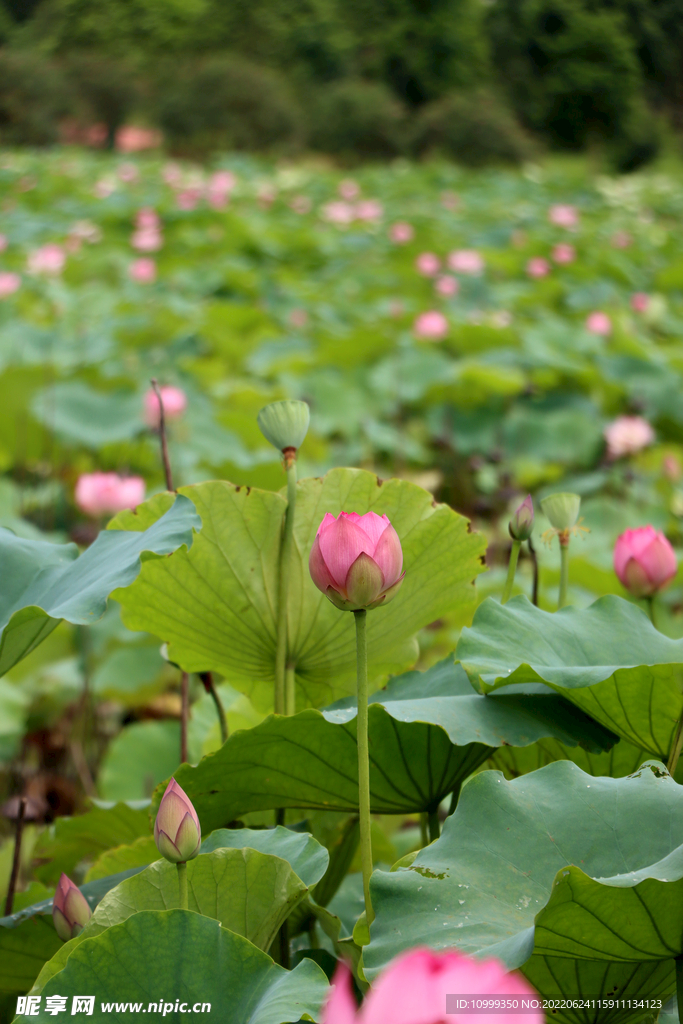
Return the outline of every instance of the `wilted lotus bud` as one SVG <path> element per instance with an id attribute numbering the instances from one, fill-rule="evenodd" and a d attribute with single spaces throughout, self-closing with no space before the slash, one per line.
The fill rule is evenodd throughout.
<path id="1" fill-rule="evenodd" d="M 534 509 L 531 494 L 527 496 L 517 509 L 509 522 L 509 531 L 510 535 L 514 540 L 521 541 L 528 540 L 533 530 L 534 524 Z"/>
<path id="2" fill-rule="evenodd" d="M 668 539 L 659 531 L 649 524 L 648 526 L 627 530 L 618 537 L 614 550 L 614 565 L 615 571 L 622 584 L 637 597 L 650 596 L 664 587 L 677 574 L 677 560 L 676 555 Z"/>
<path id="3" fill-rule="evenodd" d="M 305 438 L 308 430 L 310 419 L 310 411 L 307 402 L 295 400 L 285 400 L 272 403 L 261 409 L 257 418 L 259 427 L 265 438 L 277 449 L 283 452 L 299 449 Z"/>
<path id="4" fill-rule="evenodd" d="M 314 583 L 339 609 L 354 611 L 364 609 L 370 610 L 391 600 L 399 589 L 405 575 L 402 571 L 403 556 L 399 537 L 386 515 L 380 516 L 373 512 L 363 514 L 341 512 L 337 519 L 327 512 L 320 526 L 309 558 L 309 569 Z"/>
<path id="5" fill-rule="evenodd" d="M 183 790 L 172 777 L 163 796 L 157 813 L 154 829 L 155 842 L 162 856 L 173 863 L 181 863 L 194 858 L 198 854 L 201 843 L 201 831 L 198 817 L 191 802 Z"/>
<path id="6" fill-rule="evenodd" d="M 78 935 L 89 920 L 92 914 L 91 908 L 80 889 L 62 872 L 53 901 L 53 923 L 58 936 L 65 942 Z"/>
<path id="7" fill-rule="evenodd" d="M 581 499 L 579 495 L 567 492 L 560 492 L 548 496 L 541 500 L 541 508 L 553 527 L 559 531 L 569 530 L 576 525 L 579 516 L 580 504 Z"/>

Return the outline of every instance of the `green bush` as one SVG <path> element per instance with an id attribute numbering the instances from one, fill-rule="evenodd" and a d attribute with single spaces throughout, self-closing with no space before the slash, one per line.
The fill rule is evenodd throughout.
<path id="1" fill-rule="evenodd" d="M 359 80 L 344 80 L 318 90 L 310 107 L 309 142 L 314 149 L 341 157 L 378 158 L 390 157 L 402 151 L 405 128 L 405 110 L 385 85 Z"/>
<path id="2" fill-rule="evenodd" d="M 188 153 L 207 152 L 219 149 L 233 149 L 258 151 L 295 148 L 301 143 L 302 121 L 300 111 L 285 82 L 274 72 L 229 55 L 224 55 L 182 68 L 167 68 L 160 81 L 158 108 L 158 120 L 175 152 Z"/>
<path id="3" fill-rule="evenodd" d="M 466 166 L 477 167 L 490 163 L 506 163 L 517 164 L 534 156 L 538 147 L 522 128 L 509 108 L 492 91 L 480 89 L 467 92 L 453 93 L 423 107 L 417 117 L 412 136 L 412 150 L 420 155 L 443 154 Z"/>
<path id="4" fill-rule="evenodd" d="M 13 51 L 5 48 L 0 51 L 0 145 L 48 145 L 57 141 L 59 134 L 59 119 L 74 110 L 74 96 L 67 79 L 60 69 L 35 52 Z"/>

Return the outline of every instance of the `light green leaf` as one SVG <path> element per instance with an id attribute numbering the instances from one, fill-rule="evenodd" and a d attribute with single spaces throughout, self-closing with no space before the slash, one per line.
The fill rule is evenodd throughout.
<path id="1" fill-rule="evenodd" d="M 91 882 L 134 867 L 143 868 L 158 859 L 159 855 L 153 835 L 147 835 L 139 838 L 130 843 L 121 845 L 108 850 L 101 854 L 86 873 L 85 882 Z"/>
<path id="2" fill-rule="evenodd" d="M 95 807 L 83 814 L 72 817 L 59 817 L 39 838 L 33 854 L 39 865 L 36 874 L 42 881 L 56 884 L 62 872 L 71 875 L 75 867 L 83 860 L 94 860 L 104 852 L 143 836 L 149 836 L 151 831 L 148 806 L 136 807 L 120 802 L 110 808 Z"/>
<path id="3" fill-rule="evenodd" d="M 320 1008 L 329 988 L 323 971 L 311 961 L 305 960 L 289 973 L 246 939 L 221 926 L 217 921 L 188 911 L 142 911 L 95 937 L 83 941 L 70 955 L 65 967 L 44 988 L 44 997 L 54 994 L 66 995 L 70 1006 L 72 997 L 90 993 L 96 996 L 92 1021 L 146 1021 L 149 1003 L 172 1004 L 164 1020 L 177 1023 L 186 1016 L 174 1010 L 176 999 L 182 1004 L 211 1004 L 211 1013 L 227 1024 L 282 1024 L 287 1021 L 318 1020 Z M 141 1003 L 138 1009 L 103 1011 L 103 1003 Z M 42 1008 L 36 1022 L 53 1020 Z"/>
<path id="4" fill-rule="evenodd" d="M 98 783 L 99 792 L 104 798 L 112 800 L 136 800 L 150 797 L 155 786 L 173 773 L 180 760 L 180 724 L 178 720 L 150 720 L 134 722 L 124 728 L 109 745 L 101 765 Z"/>
<path id="5" fill-rule="evenodd" d="M 105 445 L 131 439 L 144 428 L 143 413 L 144 403 L 141 395 L 129 391 L 106 392 L 96 391 L 81 381 L 66 381 L 55 384 L 36 395 L 32 403 L 32 410 L 37 419 L 65 439 L 95 450 Z"/>
<path id="6" fill-rule="evenodd" d="M 455 652 L 471 679 L 488 691 L 520 682 L 543 682 L 630 743 L 666 761 L 683 705 L 681 682 L 683 675 L 683 640 L 672 640 L 658 632 L 640 609 L 619 597 L 605 596 L 586 609 L 567 607 L 552 615 L 535 607 L 524 597 L 517 597 L 503 606 L 489 598 L 477 609 L 471 629 L 464 629 Z"/>
<path id="7" fill-rule="evenodd" d="M 322 478 L 302 480 L 298 485 L 294 531 L 295 565 L 290 587 L 288 660 L 295 662 L 299 685 L 298 706 L 319 705 L 351 691 L 355 677 L 355 643 L 352 616 L 339 612 L 315 587 L 308 574 L 308 555 L 324 513 L 375 511 L 388 514 L 402 541 L 406 578 L 400 593 L 391 604 L 372 613 L 368 621 L 370 671 L 373 677 L 407 667 L 415 658 L 414 634 L 425 625 L 473 601 L 472 581 L 482 569 L 483 538 L 468 531 L 468 521 L 444 505 L 436 505 L 430 493 L 400 479 L 380 484 L 374 475 L 362 470 L 335 469 Z M 192 498 L 204 525 L 191 550 L 145 566 L 134 587 L 116 595 L 123 607 L 124 622 L 132 629 L 150 631 L 169 643 L 169 656 L 187 671 L 216 670 L 252 697 L 260 710 L 272 707 L 272 685 L 276 631 L 277 571 L 284 502 L 283 496 L 218 481 L 180 489 Z M 127 520 L 119 516 L 117 524 L 125 528 Z"/>

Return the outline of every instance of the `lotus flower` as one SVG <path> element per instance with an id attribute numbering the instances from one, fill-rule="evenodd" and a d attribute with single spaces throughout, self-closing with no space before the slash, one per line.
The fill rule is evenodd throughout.
<path id="1" fill-rule="evenodd" d="M 92 912 L 86 899 L 80 889 L 62 872 L 53 901 L 53 923 L 58 936 L 65 942 L 79 934 L 90 919 Z"/>
<path id="2" fill-rule="evenodd" d="M 547 276 L 550 271 L 550 266 L 547 260 L 542 257 L 533 257 L 527 262 L 526 271 L 529 277 L 537 279 Z"/>
<path id="3" fill-rule="evenodd" d="M 358 197 L 360 193 L 360 187 L 357 182 L 352 179 L 343 179 L 338 186 L 338 191 L 341 198 L 347 201 L 352 201 Z"/>
<path id="4" fill-rule="evenodd" d="M 620 581 L 634 596 L 641 597 L 649 596 L 660 590 L 677 574 L 677 559 L 671 544 L 663 534 L 649 524 L 648 526 L 627 530 L 618 537 L 614 550 L 614 569 Z"/>
<path id="5" fill-rule="evenodd" d="M 572 263 L 576 257 L 575 247 L 567 243 L 559 243 L 553 248 L 552 255 L 553 260 L 556 264 L 560 265 Z"/>
<path id="6" fill-rule="evenodd" d="M 414 333 L 417 337 L 432 340 L 441 340 L 448 332 L 449 326 L 446 318 L 440 311 L 428 311 L 419 315 L 416 319 L 413 326 Z"/>
<path id="7" fill-rule="evenodd" d="M 66 260 L 66 255 L 62 247 L 53 243 L 48 243 L 29 254 L 27 266 L 29 272 L 35 274 L 40 274 L 57 275 L 61 273 L 64 267 Z"/>
<path id="8" fill-rule="evenodd" d="M 389 236 L 392 242 L 396 244 L 405 244 L 411 241 L 414 236 L 414 229 L 408 222 L 397 222 L 390 227 Z"/>
<path id="9" fill-rule="evenodd" d="M 0 299 L 5 298 L 14 293 L 21 287 L 21 277 L 17 274 L 12 272 L 0 271 Z"/>
<path id="10" fill-rule="evenodd" d="M 612 331 L 612 323 L 610 317 L 605 313 L 601 311 L 595 311 L 590 313 L 585 322 L 585 327 L 590 332 L 602 336 L 609 336 Z"/>
<path id="11" fill-rule="evenodd" d="M 185 392 L 181 389 L 171 385 L 163 385 L 160 390 L 165 419 L 170 420 L 177 419 L 182 416 L 187 406 L 187 398 Z M 145 392 L 145 415 L 146 421 L 151 428 L 159 428 L 160 419 L 159 400 L 153 388 Z"/>
<path id="12" fill-rule="evenodd" d="M 356 219 L 369 222 L 375 222 L 379 220 L 383 217 L 384 211 L 382 204 L 376 199 L 368 199 L 357 203 L 354 208 L 354 215 Z"/>
<path id="13" fill-rule="evenodd" d="M 448 264 L 451 269 L 457 273 L 470 274 L 474 275 L 479 274 L 484 270 L 484 261 L 482 256 L 475 250 L 457 250 L 449 254 L 448 259 Z"/>
<path id="14" fill-rule="evenodd" d="M 609 459 L 616 459 L 626 455 L 633 454 L 650 445 L 655 440 L 655 433 L 649 422 L 640 416 L 620 416 L 605 428 L 604 435 L 607 443 L 608 455 Z"/>
<path id="15" fill-rule="evenodd" d="M 578 223 L 579 216 L 576 207 L 566 204 L 558 204 L 550 207 L 548 216 L 551 223 L 557 226 L 568 228 L 574 228 Z"/>
<path id="16" fill-rule="evenodd" d="M 191 802 L 183 790 L 172 777 L 167 787 L 160 803 L 155 822 L 154 831 L 155 842 L 162 856 L 173 863 L 183 863 L 197 856 L 201 845 L 201 829 L 197 814 Z"/>
<path id="17" fill-rule="evenodd" d="M 650 298 L 648 294 L 640 292 L 636 292 L 631 297 L 630 303 L 632 309 L 636 312 L 643 313 L 647 310 L 650 303 Z"/>
<path id="18" fill-rule="evenodd" d="M 523 541 L 528 540 L 532 533 L 535 519 L 533 503 L 531 495 L 527 496 L 514 513 L 509 523 L 509 533 L 514 540 Z"/>
<path id="19" fill-rule="evenodd" d="M 429 251 L 419 254 L 415 262 L 416 271 L 424 276 L 433 276 L 437 274 L 441 266 L 441 262 L 437 255 Z"/>
<path id="20" fill-rule="evenodd" d="M 447 996 L 474 995 L 481 997 L 510 996 L 520 998 L 537 999 L 536 993 L 522 976 L 507 972 L 503 964 L 494 959 L 476 960 L 455 951 L 438 953 L 427 949 L 415 949 L 399 956 L 388 965 L 371 988 L 361 1007 L 357 1011 L 351 985 L 351 974 L 346 964 L 340 964 L 333 978 L 334 987 L 323 1010 L 322 1024 L 445 1024 L 447 1019 L 455 1024 L 470 1024 L 471 1014 L 451 1012 L 447 1015 Z M 531 1009 L 514 1016 L 516 1024 L 543 1024 L 544 1017 L 542 1009 Z M 483 1016 L 483 1024 L 509 1024 L 509 1014 L 492 1012 Z"/>
<path id="21" fill-rule="evenodd" d="M 373 512 L 363 514 L 341 512 L 337 519 L 327 512 L 318 530 L 309 558 L 309 570 L 314 583 L 339 609 L 352 611 L 375 608 L 390 601 L 399 589 L 405 575 L 402 571 L 403 556 L 399 537 L 386 515 L 380 516 Z"/>
<path id="22" fill-rule="evenodd" d="M 153 258 L 142 257 L 133 261 L 129 266 L 128 270 L 130 278 L 137 283 L 147 284 L 155 282 L 156 276 L 156 264 Z"/>
<path id="23" fill-rule="evenodd" d="M 123 510 L 134 508 L 144 500 L 146 487 L 144 479 L 138 476 L 123 478 L 115 473 L 97 473 L 83 474 L 78 479 L 75 490 L 75 500 L 80 509 L 90 515 L 97 517 L 106 514 L 113 514 Z"/>
<path id="24" fill-rule="evenodd" d="M 435 283 L 435 291 L 440 295 L 444 297 L 451 297 L 457 294 L 460 286 L 457 278 L 446 274 L 438 277 Z"/>

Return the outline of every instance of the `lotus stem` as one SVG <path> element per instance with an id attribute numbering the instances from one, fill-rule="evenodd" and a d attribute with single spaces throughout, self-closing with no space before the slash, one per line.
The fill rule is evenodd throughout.
<path id="1" fill-rule="evenodd" d="M 440 836 L 440 824 L 438 814 L 438 808 L 429 812 L 428 817 L 429 839 L 430 843 L 439 838 Z"/>
<path id="2" fill-rule="evenodd" d="M 683 745 L 683 711 L 682 709 L 675 733 L 667 764 L 667 769 L 672 776 L 674 775 Z"/>
<path id="3" fill-rule="evenodd" d="M 24 821 L 27 803 L 27 798 L 22 796 L 19 801 L 16 823 L 15 839 L 12 865 L 6 898 L 4 912 L 5 916 L 11 915 L 13 908 L 13 902 L 20 868 L 21 858 L 21 847 Z"/>
<path id="4" fill-rule="evenodd" d="M 188 761 L 187 730 L 189 713 L 189 674 L 184 671 L 181 675 L 181 708 L 180 751 L 180 762 L 184 763 Z"/>
<path id="5" fill-rule="evenodd" d="M 509 599 L 511 595 L 514 583 L 516 570 L 521 546 L 521 541 L 513 540 L 509 560 L 507 576 L 501 600 L 501 604 L 505 604 Z"/>
<path id="6" fill-rule="evenodd" d="M 369 765 L 368 720 L 367 636 L 366 629 L 368 612 L 364 609 L 354 611 L 356 628 L 357 668 L 357 730 L 359 798 L 360 844 L 366 917 L 368 928 L 374 919 L 370 896 L 370 879 L 373 867 L 371 835 Z"/>
<path id="7" fill-rule="evenodd" d="M 561 561 L 560 570 L 560 580 L 558 606 L 558 610 L 564 608 L 567 603 L 567 598 L 569 571 L 569 536 L 563 537 L 561 534 L 559 538 L 560 546 L 560 557 Z"/>
<path id="8" fill-rule="evenodd" d="M 655 618 L 654 603 L 654 595 L 649 595 L 646 599 L 648 608 L 648 612 L 651 622 L 655 629 L 657 629 L 657 626 Z"/>
<path id="9" fill-rule="evenodd" d="M 159 434 L 160 438 L 162 462 L 167 490 L 173 492 L 174 490 L 168 448 L 166 432 L 165 415 L 163 401 L 157 380 L 153 378 L 151 384 L 159 403 Z"/>
<path id="10" fill-rule="evenodd" d="M 187 871 L 187 866 L 186 862 L 179 862 L 177 865 L 177 869 L 179 885 L 179 908 L 183 910 L 188 910 L 188 894 Z"/>
<path id="11" fill-rule="evenodd" d="M 678 1007 L 683 1007 L 683 958 L 677 958 L 674 960 L 675 966 L 676 991 L 677 999 L 677 1003 Z"/>
<path id="12" fill-rule="evenodd" d="M 538 607 L 539 575 L 538 558 L 531 537 L 527 541 L 532 564 L 532 604 Z"/>
<path id="13" fill-rule="evenodd" d="M 277 632 L 275 664 L 275 682 L 274 709 L 276 714 L 293 714 L 295 710 L 295 683 L 293 666 L 291 670 L 291 683 L 287 686 L 287 649 L 288 645 L 287 628 L 287 619 L 289 583 L 291 572 L 294 518 L 296 505 L 296 486 L 297 480 L 296 461 L 296 451 L 289 448 L 285 454 L 285 465 L 287 477 L 287 496 L 288 502 L 284 518 L 284 526 L 280 559 Z"/>
<path id="14" fill-rule="evenodd" d="M 428 817 L 427 812 L 421 812 L 419 816 L 421 843 L 421 845 L 424 849 L 429 843 L 428 832 L 428 823 L 427 819 Z"/>
<path id="15" fill-rule="evenodd" d="M 214 683 L 212 673 L 208 671 L 199 673 L 199 677 L 204 686 L 206 692 L 210 694 L 215 706 L 219 724 L 221 739 L 221 743 L 225 743 L 229 734 L 227 721 L 223 705 Z"/>

